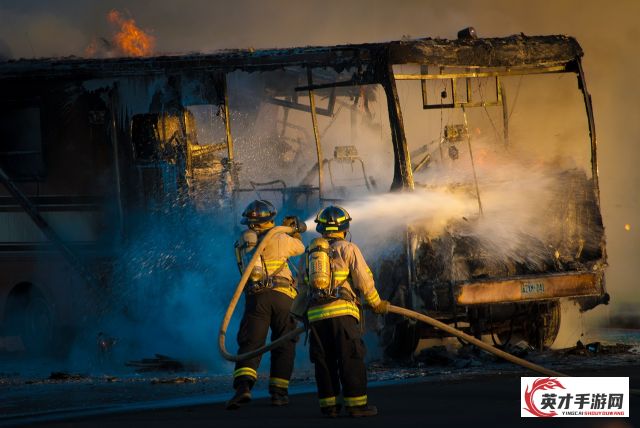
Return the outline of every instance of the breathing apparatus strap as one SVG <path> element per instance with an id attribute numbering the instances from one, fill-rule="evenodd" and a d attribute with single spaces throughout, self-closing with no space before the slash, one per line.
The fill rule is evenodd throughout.
<path id="1" fill-rule="evenodd" d="M 246 243 L 240 245 L 239 246 L 237 241 L 234 246 L 236 261 L 236 262 L 241 275 L 242 274 L 244 270 L 245 266 L 244 267 L 243 253 L 243 249 L 246 248 Z"/>
<path id="2" fill-rule="evenodd" d="M 335 298 L 350 301 L 356 301 L 358 300 L 351 295 L 347 296 L 339 295 L 343 285 L 348 281 L 351 276 L 350 270 L 346 277 L 339 283 L 341 284 L 334 285 L 335 279 L 335 274 L 336 270 L 333 265 L 334 259 L 335 258 L 331 256 L 331 252 L 329 252 L 331 271 L 331 278 L 330 295 L 334 296 Z M 330 245 L 337 241 L 341 241 L 346 240 L 343 238 L 329 238 Z"/>
<path id="3" fill-rule="evenodd" d="M 244 290 L 248 294 L 255 294 L 262 290 L 266 288 L 266 281 L 262 280 L 258 282 L 254 282 L 253 280 L 249 279 L 246 284 Z M 260 244 L 264 237 L 267 231 L 262 231 L 251 228 L 256 233 L 258 238 L 255 247 L 257 248 Z M 259 257 L 260 263 L 262 268 L 263 276 L 264 278 L 264 272 L 267 272 L 265 263 L 264 258 L 261 253 Z M 246 243 L 239 247 L 242 250 L 246 249 L 247 246 Z M 248 268 L 254 269 L 255 265 L 253 266 L 248 266 Z M 244 255 L 246 256 L 246 252 Z M 244 266 L 244 260 L 243 263 Z"/>
<path id="4" fill-rule="evenodd" d="M 330 280 L 328 294 L 333 297 L 335 291 L 336 291 L 337 287 L 334 287 L 335 278 L 335 274 L 334 257 L 332 257 L 331 244 L 332 242 L 330 241 L 329 249 L 328 254 L 329 258 L 330 276 Z"/>
<path id="5" fill-rule="evenodd" d="M 340 292 L 343 285 L 347 282 L 350 277 L 350 272 L 339 284 L 335 285 L 335 276 L 334 257 L 332 256 L 331 245 L 335 242 L 344 240 L 344 238 L 335 237 L 327 238 L 330 245 L 329 250 L 327 254 L 329 258 L 330 274 L 330 285 L 327 293 L 317 289 L 312 289 L 311 299 L 316 301 L 324 299 L 340 299 L 348 301 L 358 301 L 353 295 L 346 296 Z M 306 269 L 308 274 L 309 262 L 309 254 L 307 251 L 306 258 Z M 319 252 L 324 250 L 315 250 Z"/>
<path id="6" fill-rule="evenodd" d="M 304 345 L 306 346 L 308 341 L 309 335 L 309 331 L 310 331 L 312 327 L 307 314 L 310 307 L 311 301 L 311 299 L 307 299 L 307 301 L 305 309 L 302 316 L 300 317 L 295 317 L 293 318 L 298 318 L 303 324 L 305 330 L 305 334 Z"/>
<path id="7" fill-rule="evenodd" d="M 331 299 L 335 300 L 340 299 L 347 301 L 353 302 L 357 305 L 360 312 L 360 326 L 361 332 L 364 332 L 364 317 L 362 305 L 360 300 L 354 291 L 348 292 L 348 296 L 346 291 L 342 293 L 343 287 L 342 287 L 351 277 L 351 269 L 345 278 L 339 283 L 341 284 L 334 285 L 335 279 L 335 270 L 333 263 L 334 259 L 331 255 L 331 251 L 329 252 L 331 275 L 331 281 L 328 293 L 321 295 L 317 292 L 312 294 L 312 299 L 318 300 L 325 299 Z M 346 240 L 345 238 L 337 237 L 327 239 L 331 246 L 334 242 Z M 351 234 L 348 230 L 347 233 Z"/>
<path id="8" fill-rule="evenodd" d="M 263 271 L 263 279 L 259 282 L 255 282 L 250 285 L 246 288 L 246 291 L 252 294 L 268 289 L 277 288 L 279 285 L 275 283 L 277 282 L 275 279 L 280 272 L 288 265 L 288 261 L 285 259 L 282 263 L 274 272 L 270 274 L 267 268 L 266 261 L 261 253 L 260 258 Z M 267 231 L 258 232 L 258 241 L 256 247 L 260 244 L 266 234 L 270 229 L 266 230 Z M 290 280 L 288 286 L 292 286 L 291 281 Z"/>

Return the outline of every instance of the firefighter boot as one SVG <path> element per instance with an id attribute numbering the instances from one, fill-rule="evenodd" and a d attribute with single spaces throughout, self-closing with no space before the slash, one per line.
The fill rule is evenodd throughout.
<path id="1" fill-rule="evenodd" d="M 234 410 L 239 408 L 241 404 L 247 403 L 251 401 L 251 392 L 250 388 L 248 384 L 243 382 L 237 386 L 236 391 L 234 395 L 231 399 L 226 402 L 226 410 Z"/>
<path id="2" fill-rule="evenodd" d="M 341 405 L 337 404 L 339 405 L 325 406 L 327 407 L 321 407 L 321 412 L 325 417 L 334 418 L 338 417 L 340 413 L 341 409 Z"/>
<path id="3" fill-rule="evenodd" d="M 289 398 L 287 393 L 278 391 L 279 392 L 273 392 L 271 395 L 271 405 L 276 407 L 285 406 L 289 404 Z"/>
<path id="4" fill-rule="evenodd" d="M 360 406 L 354 406 L 346 408 L 349 416 L 354 417 L 363 417 L 376 416 L 378 412 L 376 407 L 371 405 L 364 405 Z"/>

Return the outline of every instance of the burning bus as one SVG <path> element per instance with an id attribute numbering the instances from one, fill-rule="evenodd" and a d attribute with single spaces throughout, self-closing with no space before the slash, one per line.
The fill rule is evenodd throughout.
<path id="1" fill-rule="evenodd" d="M 168 247 L 190 247 L 187 229 L 202 217 L 221 230 L 233 230 L 243 205 L 255 198 L 271 199 L 283 211 L 308 217 L 327 203 L 354 205 L 367 198 L 410 194 L 419 200 L 439 195 L 428 211 L 416 210 L 393 236 L 395 250 L 375 258 L 374 272 L 385 299 L 455 325 L 478 336 L 489 333 L 503 343 L 519 333 L 535 346 L 548 347 L 557 335 L 560 318 L 559 298 L 571 298 L 585 311 L 609 300 L 604 287 L 605 249 L 604 230 L 600 214 L 594 118 L 581 61 L 582 51 L 576 40 L 565 36 L 478 38 L 468 29 L 455 40 L 423 39 L 352 45 L 265 50 L 231 50 L 211 54 L 101 59 L 37 59 L 0 63 L 0 215 L 3 219 L 0 234 L 0 337 L 3 350 L 24 349 L 37 353 L 69 341 L 101 311 L 101 303 L 124 282 L 119 265 L 130 244 L 161 218 L 175 218 L 166 234 L 183 240 Z M 391 357 L 410 356 L 421 337 L 439 337 L 439 332 L 388 316 L 381 331 L 382 342 Z M 195 253 L 182 265 L 155 261 L 155 280 L 171 276 L 172 268 L 191 269 Z M 448 200 L 457 207 L 444 213 Z"/>

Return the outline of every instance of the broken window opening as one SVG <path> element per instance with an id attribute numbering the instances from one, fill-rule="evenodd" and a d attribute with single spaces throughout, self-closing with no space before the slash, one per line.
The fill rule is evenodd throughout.
<path id="1" fill-rule="evenodd" d="M 37 103 L 14 105 L 7 103 L 0 110 L 0 164 L 14 181 L 42 181 L 46 172 L 42 149 L 41 110 Z"/>
<path id="2" fill-rule="evenodd" d="M 234 131 L 235 161 L 238 174 L 238 184 L 234 191 L 235 210 L 241 210 L 251 199 L 264 198 L 274 201 L 279 211 L 284 205 L 300 212 L 306 207 L 311 210 L 318 206 L 318 181 L 307 177 L 317 161 L 314 136 L 310 118 L 310 108 L 307 95 L 299 93 L 294 89 L 306 80 L 306 69 L 302 67 L 290 67 L 283 70 L 259 73 L 233 72 L 228 75 L 231 126 Z M 319 100 L 327 109 L 328 98 Z M 283 104 L 274 100 L 286 100 Z M 296 102 L 295 106 L 288 101 Z"/>
<path id="3" fill-rule="evenodd" d="M 390 190 L 393 181 L 394 159 L 386 97 L 382 85 L 361 85 L 340 88 L 341 95 L 336 102 L 336 113 L 330 118 L 318 117 L 323 158 L 323 170 L 327 179 L 323 198 L 328 201 L 348 200 Z M 321 95 L 330 89 L 321 89 L 313 91 Z"/>

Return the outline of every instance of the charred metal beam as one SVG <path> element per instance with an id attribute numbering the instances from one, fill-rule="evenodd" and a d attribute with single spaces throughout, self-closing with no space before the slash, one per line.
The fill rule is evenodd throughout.
<path id="1" fill-rule="evenodd" d="M 391 186 L 391 190 L 407 189 L 414 190 L 414 184 L 410 158 L 408 150 L 403 121 L 396 84 L 391 63 L 381 65 L 381 73 L 382 85 L 385 91 L 388 107 L 390 126 L 391 130 L 394 154 L 394 178 Z"/>
<path id="2" fill-rule="evenodd" d="M 225 130 L 227 149 L 227 153 L 229 161 L 233 161 L 234 157 L 233 145 L 233 141 L 230 124 L 231 119 L 229 113 L 229 103 L 228 90 L 227 79 L 226 75 L 221 76 L 222 82 L 222 88 L 224 103 L 223 102 L 224 114 Z"/>
<path id="3" fill-rule="evenodd" d="M 272 104 L 301 111 L 311 113 L 311 108 L 309 105 L 301 104 L 296 102 L 285 100 L 280 99 L 272 97 L 267 97 L 265 101 Z M 333 113 L 333 106 L 335 102 L 335 93 L 332 93 L 329 100 L 329 104 L 327 108 L 315 108 L 315 113 L 319 115 L 325 116 L 332 117 Z"/>
<path id="4" fill-rule="evenodd" d="M 590 139 L 592 176 L 594 187 L 594 191 L 597 205 L 600 205 L 600 200 L 599 177 L 597 163 L 597 142 L 593 109 L 591 96 L 587 90 L 586 81 L 583 68 L 580 60 L 577 58 L 576 63 L 578 71 L 578 82 L 580 90 L 583 94 L 586 112 L 587 114 Z"/>
<path id="5" fill-rule="evenodd" d="M 509 148 L 509 116 L 507 98 L 506 87 L 505 89 L 498 77 L 499 86 L 501 94 L 501 99 L 503 118 L 503 139 L 505 148 Z"/>
<path id="6" fill-rule="evenodd" d="M 363 81 L 355 79 L 351 79 L 347 81 L 334 82 L 323 84 L 311 85 L 296 87 L 293 89 L 296 91 L 304 91 L 313 90 L 326 89 L 340 87 L 347 87 L 368 84 L 372 83 L 368 81 Z"/>
<path id="7" fill-rule="evenodd" d="M 254 71 L 274 70 L 292 66 L 309 67 L 331 67 L 338 70 L 369 64 L 376 64 L 383 55 L 393 64 L 413 63 L 459 67 L 518 67 L 564 64 L 582 56 L 582 50 L 575 39 L 565 36 L 532 36 L 517 35 L 508 37 L 465 40 L 421 39 L 404 41 L 323 47 L 308 47 L 284 49 L 250 50 L 231 50 L 210 54 L 200 54 L 131 58 L 94 59 L 76 58 L 19 60 L 0 63 L 0 79 L 43 79 L 62 78 L 87 79 L 126 76 L 146 76 L 188 71 L 230 72 L 235 70 Z"/>
<path id="8" fill-rule="evenodd" d="M 116 98 L 119 94 L 119 89 L 117 83 L 115 83 L 110 96 L 110 105 L 109 136 L 112 144 L 114 184 L 117 202 L 118 226 L 119 238 L 122 238 L 124 234 L 124 212 L 122 198 L 122 188 L 120 166 L 120 158 L 121 160 L 118 136 L 118 128 L 116 122 L 117 103 Z"/>
<path id="9" fill-rule="evenodd" d="M 312 186 L 295 186 L 293 187 L 270 187 L 260 188 L 259 191 L 270 192 L 282 192 L 288 194 L 302 194 L 315 192 L 319 188 Z M 237 192 L 254 192 L 257 190 L 253 187 L 251 188 L 236 188 Z"/>
<path id="10" fill-rule="evenodd" d="M 390 43 L 390 62 L 395 63 L 424 63 L 427 58 L 430 65 L 456 66 L 464 67 L 471 66 L 497 67 L 502 66 L 507 67 L 540 64 L 557 64 L 564 63 L 583 55 L 581 47 L 574 38 L 562 35 L 546 36 L 526 36 L 521 34 L 502 38 L 481 38 L 470 40 L 461 40 L 423 39 L 405 42 L 401 41 Z"/>
<path id="11" fill-rule="evenodd" d="M 476 168 L 471 143 L 471 137 L 469 132 L 467 130 L 466 135 L 466 140 L 469 153 L 472 170 L 473 173 L 474 183 L 479 211 L 479 213 L 482 217 L 483 213 L 483 207 L 479 187 Z M 469 129 L 468 121 L 465 107 L 462 105 L 462 110 L 464 121 L 464 125 L 465 129 Z"/>
<path id="12" fill-rule="evenodd" d="M 40 196 L 31 196 L 29 199 L 34 206 L 37 206 L 40 212 L 61 211 L 97 211 L 104 202 L 104 198 L 91 195 L 42 195 Z M 13 196 L 0 196 L 0 212 L 18 212 L 24 210 Z"/>
<path id="13" fill-rule="evenodd" d="M 88 284 L 94 286 L 98 284 L 98 280 L 87 268 L 70 248 L 65 243 L 62 239 L 42 216 L 36 207 L 29 199 L 14 183 L 0 166 L 0 181 L 28 215 L 44 235 L 62 254 L 67 261 L 81 276 Z"/>
<path id="14" fill-rule="evenodd" d="M 315 96 L 313 90 L 309 88 L 308 93 L 310 104 L 310 109 L 313 129 L 316 146 L 317 157 L 319 166 L 318 171 L 318 184 L 319 200 L 322 201 L 323 193 L 323 166 L 323 157 L 318 127 L 315 104 Z M 312 72 L 311 68 L 307 68 L 307 78 L 309 87 L 313 86 L 312 77 Z"/>
<path id="15" fill-rule="evenodd" d="M 394 74 L 395 80 L 440 80 L 464 78 L 481 78 L 507 76 L 516 76 L 536 74 L 561 73 L 569 71 L 567 67 L 564 63 L 563 65 L 558 65 L 546 67 L 512 68 L 506 68 L 501 70 L 483 71 L 471 71 L 455 73 L 448 73 L 430 74 L 426 73 L 412 74 Z"/>

